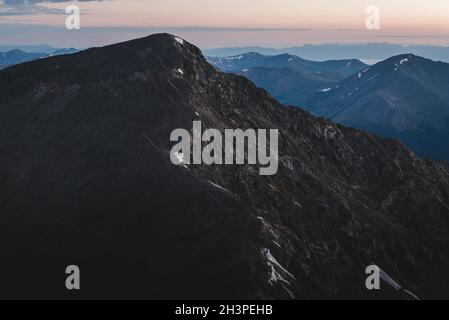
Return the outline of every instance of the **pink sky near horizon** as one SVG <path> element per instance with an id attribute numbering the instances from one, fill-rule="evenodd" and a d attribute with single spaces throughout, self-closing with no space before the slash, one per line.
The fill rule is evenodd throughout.
<path id="1" fill-rule="evenodd" d="M 131 28 L 200 26 L 213 29 L 202 31 L 180 31 L 181 35 L 203 47 L 259 45 L 276 47 L 312 43 L 384 42 L 406 44 L 417 44 L 421 43 L 449 45 L 449 0 L 290 0 L 229 0 L 223 1 L 205 0 L 115 0 L 113 1 L 75 2 L 82 10 L 81 28 L 100 27 Z M 65 13 L 59 14 L 31 14 L 8 16 L 0 16 L 0 28 L 13 28 L 19 25 L 47 25 L 64 28 Z M 367 5 L 378 5 L 380 9 L 381 29 L 374 31 L 365 29 L 366 9 Z M 212 28 L 265 28 L 271 29 L 282 28 L 305 30 L 287 31 L 261 30 L 257 31 L 239 30 L 218 31 Z M 81 46 L 105 44 L 105 39 L 90 39 L 85 40 Z M 44 3 L 45 8 L 64 9 L 68 3 Z M 41 43 L 48 43 L 49 35 L 42 35 L 42 39 L 36 39 L 34 35 L 31 40 Z M 0 32 L 0 42 L 10 38 Z M 113 41 L 120 36 L 112 34 L 108 37 Z M 26 35 L 22 36 L 21 42 L 26 40 Z M 52 39 L 60 42 L 65 39 Z"/>

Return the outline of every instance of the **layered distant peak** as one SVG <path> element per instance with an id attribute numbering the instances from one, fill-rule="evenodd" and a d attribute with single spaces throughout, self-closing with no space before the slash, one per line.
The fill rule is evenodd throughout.
<path id="1" fill-rule="evenodd" d="M 258 66 L 266 57 L 266 56 L 260 54 L 255 52 L 249 52 L 243 54 L 226 57 L 208 57 L 208 61 L 213 65 L 219 69 L 223 71 L 227 71 L 246 70 L 252 67 Z"/>
<path id="2" fill-rule="evenodd" d="M 66 49 L 58 49 L 51 52 L 50 53 L 46 52 L 26 52 L 19 49 L 15 49 L 5 52 L 0 52 L 0 69 L 10 66 L 31 61 L 38 59 L 43 58 L 54 56 L 74 53 L 79 50 L 72 48 Z"/>
<path id="3" fill-rule="evenodd" d="M 18 49 L 14 49 L 12 50 L 11 50 L 5 53 L 9 54 L 14 55 L 22 54 L 26 54 L 27 53 L 23 51 Z"/>
<path id="4" fill-rule="evenodd" d="M 254 67 L 273 68 L 290 68 L 296 72 L 307 74 L 315 74 L 326 80 L 340 80 L 361 70 L 367 66 L 360 61 L 355 59 L 343 60 L 335 60 L 320 62 L 306 60 L 294 55 L 288 54 L 287 53 L 273 56 L 267 56 L 252 52 L 240 55 L 222 58 L 218 58 L 208 57 L 208 61 L 222 71 L 231 72 L 247 71 Z"/>
<path id="5" fill-rule="evenodd" d="M 393 72 L 397 72 L 401 73 L 405 68 L 409 68 L 414 65 L 427 61 L 431 62 L 431 60 L 428 60 L 421 57 L 416 56 L 412 54 L 402 54 L 404 55 L 399 55 L 378 63 L 374 65 L 363 70 L 360 74 L 356 74 L 355 76 L 360 79 L 365 76 L 371 76 L 375 74 L 385 74 L 383 75 L 389 74 L 390 76 L 394 76 Z"/>
<path id="6" fill-rule="evenodd" d="M 403 54 L 395 56 L 362 70 L 361 74 L 357 74 L 352 77 L 363 78 L 367 78 L 364 76 L 374 75 L 374 74 L 394 76 L 401 74 L 409 74 L 411 77 L 413 72 L 418 77 L 422 76 L 426 73 L 430 75 L 437 71 L 438 67 L 447 68 L 448 64 L 440 62 L 436 62 L 413 54 Z"/>
<path id="7" fill-rule="evenodd" d="M 370 90 L 374 89 L 377 90 L 381 87 L 388 87 L 389 85 L 400 86 L 405 90 L 407 86 L 417 85 L 434 92 L 439 91 L 437 95 L 446 96 L 444 90 L 449 83 L 447 75 L 449 71 L 449 64 L 430 60 L 411 54 L 405 54 L 396 56 L 366 68 L 339 83 L 334 89 L 339 89 L 339 95 L 343 97 L 350 97 L 351 100 L 357 97 L 363 98 L 366 92 L 360 89 L 366 88 Z M 328 95 L 335 93 L 329 91 Z"/>
<path id="8" fill-rule="evenodd" d="M 225 60 L 231 61 L 234 60 L 241 60 L 250 59 L 261 58 L 265 56 L 256 52 L 249 52 L 247 53 L 241 54 L 223 58 Z"/>
<path id="9" fill-rule="evenodd" d="M 411 54 L 403 54 L 385 60 L 363 70 L 325 90 L 320 90 L 309 97 L 303 105 L 310 111 L 316 115 L 328 117 L 334 121 L 350 126 L 370 131 L 380 135 L 400 138 L 404 142 L 420 155 L 440 159 L 449 159 L 449 146 L 446 138 L 449 131 L 449 64 L 430 60 Z"/>
<path id="10" fill-rule="evenodd" d="M 384 61 L 389 62 L 395 62 L 393 63 L 398 64 L 402 65 L 408 62 L 411 62 L 417 60 L 428 60 L 424 58 L 417 56 L 413 54 L 409 53 L 410 54 L 403 54 L 391 57 L 391 58 Z"/>
<path id="11" fill-rule="evenodd" d="M 45 56 L 45 54 L 39 53 L 30 53 L 24 52 L 18 49 L 15 49 L 10 51 L 4 52 L 0 52 L 0 69 L 2 65 L 3 66 L 7 66 L 15 64 L 20 63 L 39 58 Z"/>

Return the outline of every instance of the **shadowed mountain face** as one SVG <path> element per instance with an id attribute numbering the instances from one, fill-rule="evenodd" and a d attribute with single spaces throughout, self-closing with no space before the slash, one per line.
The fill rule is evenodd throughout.
<path id="1" fill-rule="evenodd" d="M 243 77 L 221 73 L 208 64 L 196 47 L 171 35 L 160 34 L 115 45 L 18 65 L 0 72 L 0 250 L 3 254 L 0 269 L 0 297 L 49 297 L 90 298 L 94 297 L 149 298 L 358 298 L 398 297 L 390 283 L 397 283 L 422 298 L 448 297 L 449 287 L 449 173 L 438 163 L 419 159 L 396 141 L 379 139 L 369 134 L 315 118 L 298 108 L 283 106 Z M 177 128 L 191 129 L 193 120 L 201 120 L 204 127 L 222 130 L 226 128 L 279 128 L 279 174 L 272 176 L 259 176 L 255 166 L 174 166 L 169 159 L 171 131 Z M 365 268 L 374 263 L 378 265 L 395 281 L 384 281 L 380 292 L 368 292 L 365 287 Z M 64 289 L 65 267 L 72 263 L 81 268 L 81 291 L 71 292 Z"/>
<path id="2" fill-rule="evenodd" d="M 307 98 L 302 105 L 308 110 L 319 116 L 325 116 L 338 123 L 370 131 L 379 135 L 398 138 L 419 155 L 436 159 L 449 160 L 449 143 L 447 138 L 449 134 L 449 64 L 433 61 L 412 55 L 401 55 L 386 60 L 371 67 L 345 80 L 326 92 L 316 92 Z"/>
<path id="3" fill-rule="evenodd" d="M 326 90 L 322 88 L 332 87 L 336 85 L 336 81 L 331 79 L 323 79 L 320 75 L 314 74 L 304 74 L 287 67 L 279 68 L 253 67 L 255 68 L 245 69 L 242 71 L 237 71 L 232 73 L 244 76 L 254 82 L 258 87 L 266 89 L 275 99 L 285 104 L 298 105 L 303 105 L 308 97 L 320 90 Z"/>

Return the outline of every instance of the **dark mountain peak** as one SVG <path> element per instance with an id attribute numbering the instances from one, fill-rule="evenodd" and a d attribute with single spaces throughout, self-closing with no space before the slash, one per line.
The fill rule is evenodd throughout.
<path id="1" fill-rule="evenodd" d="M 449 243 L 448 221 L 449 193 L 449 174 L 439 163 L 419 159 L 397 141 L 380 139 L 370 134 L 316 118 L 298 108 L 283 106 L 243 77 L 219 72 L 206 62 L 198 48 L 172 35 L 159 34 L 101 48 L 93 48 L 71 55 L 58 56 L 19 65 L 0 71 L 0 250 L 2 257 L 0 268 L 0 297 L 12 292 L 19 297 L 74 297 L 61 284 L 61 266 L 78 263 L 89 280 L 77 297 L 190 298 L 326 298 L 373 297 L 374 293 L 363 289 L 366 267 L 375 262 L 399 283 L 421 297 L 446 297 L 449 291 L 448 261 Z M 247 165 L 201 165 L 175 166 L 170 160 L 170 133 L 177 128 L 191 129 L 193 120 L 201 120 L 205 127 L 219 129 L 279 129 L 279 172 L 272 177 L 260 176 L 256 167 Z"/>
<path id="2" fill-rule="evenodd" d="M 47 80 L 54 78 L 56 74 L 60 75 L 62 70 L 71 76 L 65 79 L 75 86 L 88 82 L 93 82 L 103 78 L 113 82 L 122 82 L 127 79 L 146 80 L 155 77 L 161 81 L 169 79 L 182 79 L 191 80 L 198 79 L 206 72 L 212 72 L 213 70 L 204 58 L 200 49 L 179 37 L 165 33 L 152 35 L 142 38 L 98 48 L 92 48 L 69 55 L 59 55 L 44 59 L 38 62 L 30 62 L 34 68 L 41 70 L 43 77 Z M 10 72 L 18 76 L 28 73 L 28 65 L 18 65 L 11 68 Z"/>
<path id="3" fill-rule="evenodd" d="M 125 46 L 132 47 L 136 49 L 141 49 L 147 47 L 151 47 L 155 45 L 164 46 L 175 48 L 177 42 L 181 45 L 185 44 L 194 47 L 194 46 L 183 39 L 172 34 L 166 33 L 155 33 L 157 34 L 152 34 L 144 37 L 118 43 L 103 47 L 104 48 L 113 48 Z"/>
<path id="4" fill-rule="evenodd" d="M 195 57 L 199 59 L 204 59 L 200 49 L 178 36 L 166 33 L 158 33 L 160 34 L 155 34 L 142 38 L 120 43 L 97 49 L 98 50 L 103 50 L 107 51 L 111 49 L 114 51 L 120 51 L 124 50 L 128 51 L 132 54 L 138 55 L 148 53 L 153 54 L 157 52 L 164 62 L 168 62 L 175 56 L 186 58 Z M 163 54 L 168 54 L 167 56 Z"/>

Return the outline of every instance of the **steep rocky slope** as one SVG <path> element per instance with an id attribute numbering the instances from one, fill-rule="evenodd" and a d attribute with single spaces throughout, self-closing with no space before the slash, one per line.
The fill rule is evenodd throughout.
<path id="1" fill-rule="evenodd" d="M 422 298 L 449 296 L 449 175 L 446 168 L 438 163 L 419 159 L 396 141 L 379 139 L 370 134 L 337 125 L 293 107 L 283 106 L 243 77 L 221 73 L 208 64 L 196 47 L 172 35 L 160 34 L 102 48 L 94 48 L 73 55 L 56 57 L 15 66 L 0 72 L 0 249 L 2 253 L 0 268 L 0 297 L 30 297 L 247 298 L 360 298 L 397 297 L 395 291 L 368 292 L 365 287 L 365 268 L 375 262 L 401 285 Z M 170 133 L 175 128 L 191 129 L 193 120 L 201 120 L 205 128 L 279 128 L 279 174 L 270 177 L 259 176 L 255 166 L 175 166 L 169 161 Z M 74 293 L 64 289 L 65 267 L 70 264 L 80 265 L 82 275 L 82 290 Z"/>

